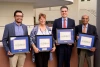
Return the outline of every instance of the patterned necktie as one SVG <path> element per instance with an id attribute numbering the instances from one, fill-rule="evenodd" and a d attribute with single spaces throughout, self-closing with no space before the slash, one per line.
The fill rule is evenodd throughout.
<path id="1" fill-rule="evenodd" d="M 67 28 L 66 19 L 64 19 L 64 21 L 63 28 Z"/>
<path id="2" fill-rule="evenodd" d="M 82 33 L 86 33 L 86 26 L 84 26 L 82 32 Z"/>

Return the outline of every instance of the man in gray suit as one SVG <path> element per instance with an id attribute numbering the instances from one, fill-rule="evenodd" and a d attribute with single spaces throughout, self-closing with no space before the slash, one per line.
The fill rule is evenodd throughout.
<path id="1" fill-rule="evenodd" d="M 10 36 L 21 36 L 28 35 L 28 33 L 27 26 L 23 24 L 22 25 L 23 15 L 22 11 L 18 10 L 17 9 L 14 13 L 14 15 L 15 21 L 12 23 L 6 25 L 4 31 L 3 37 L 2 40 L 5 51 L 6 49 L 7 54 L 9 57 L 10 67 L 17 67 L 15 66 L 19 67 L 23 67 L 24 65 L 25 60 L 26 56 L 26 54 L 24 53 L 13 54 L 10 52 L 9 45 L 9 41 L 8 41 Z"/>

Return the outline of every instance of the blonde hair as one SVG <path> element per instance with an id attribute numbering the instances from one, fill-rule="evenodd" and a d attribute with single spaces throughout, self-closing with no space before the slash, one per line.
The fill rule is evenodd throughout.
<path id="1" fill-rule="evenodd" d="M 42 17 L 46 19 L 46 15 L 42 13 L 40 13 L 39 16 L 38 20 L 39 19 Z"/>

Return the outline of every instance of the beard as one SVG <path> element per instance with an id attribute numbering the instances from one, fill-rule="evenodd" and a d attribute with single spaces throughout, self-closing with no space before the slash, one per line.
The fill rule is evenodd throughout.
<path id="1" fill-rule="evenodd" d="M 22 23 L 22 19 L 18 20 L 14 20 L 18 23 Z"/>
<path id="2" fill-rule="evenodd" d="M 23 23 L 21 22 L 15 21 L 18 23 Z"/>

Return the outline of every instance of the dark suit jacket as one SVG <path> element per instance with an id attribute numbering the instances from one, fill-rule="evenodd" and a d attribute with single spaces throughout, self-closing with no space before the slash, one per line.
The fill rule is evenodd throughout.
<path id="1" fill-rule="evenodd" d="M 55 40 L 56 40 L 57 36 L 56 38 L 56 29 L 61 29 L 62 27 L 62 18 L 59 18 L 55 20 L 53 26 L 52 33 Z M 67 23 L 68 21 L 67 28 L 74 28 L 75 26 L 75 21 L 72 19 L 68 18 L 68 19 Z"/>
<path id="2" fill-rule="evenodd" d="M 96 42 L 97 44 L 98 37 L 97 33 L 96 28 L 94 25 L 88 24 L 87 33 L 85 34 L 94 35 L 95 36 L 95 40 L 94 47 L 96 47 Z M 76 25 L 75 30 L 76 36 L 78 36 L 80 32 L 81 34 L 82 32 L 82 24 L 77 26 Z M 93 52 L 92 52 L 88 50 L 88 53 L 90 56 L 93 55 Z M 82 49 L 78 49 L 78 54 L 80 54 L 80 50 Z"/>
<path id="3" fill-rule="evenodd" d="M 5 27 L 3 36 L 2 41 L 4 47 L 7 52 L 10 51 L 9 46 L 9 42 L 8 41 L 10 36 L 16 36 L 15 33 L 15 26 L 14 21 L 13 23 L 7 24 Z M 28 35 L 28 33 L 27 26 L 23 24 L 22 23 L 23 32 L 24 30 L 24 35 Z"/>

